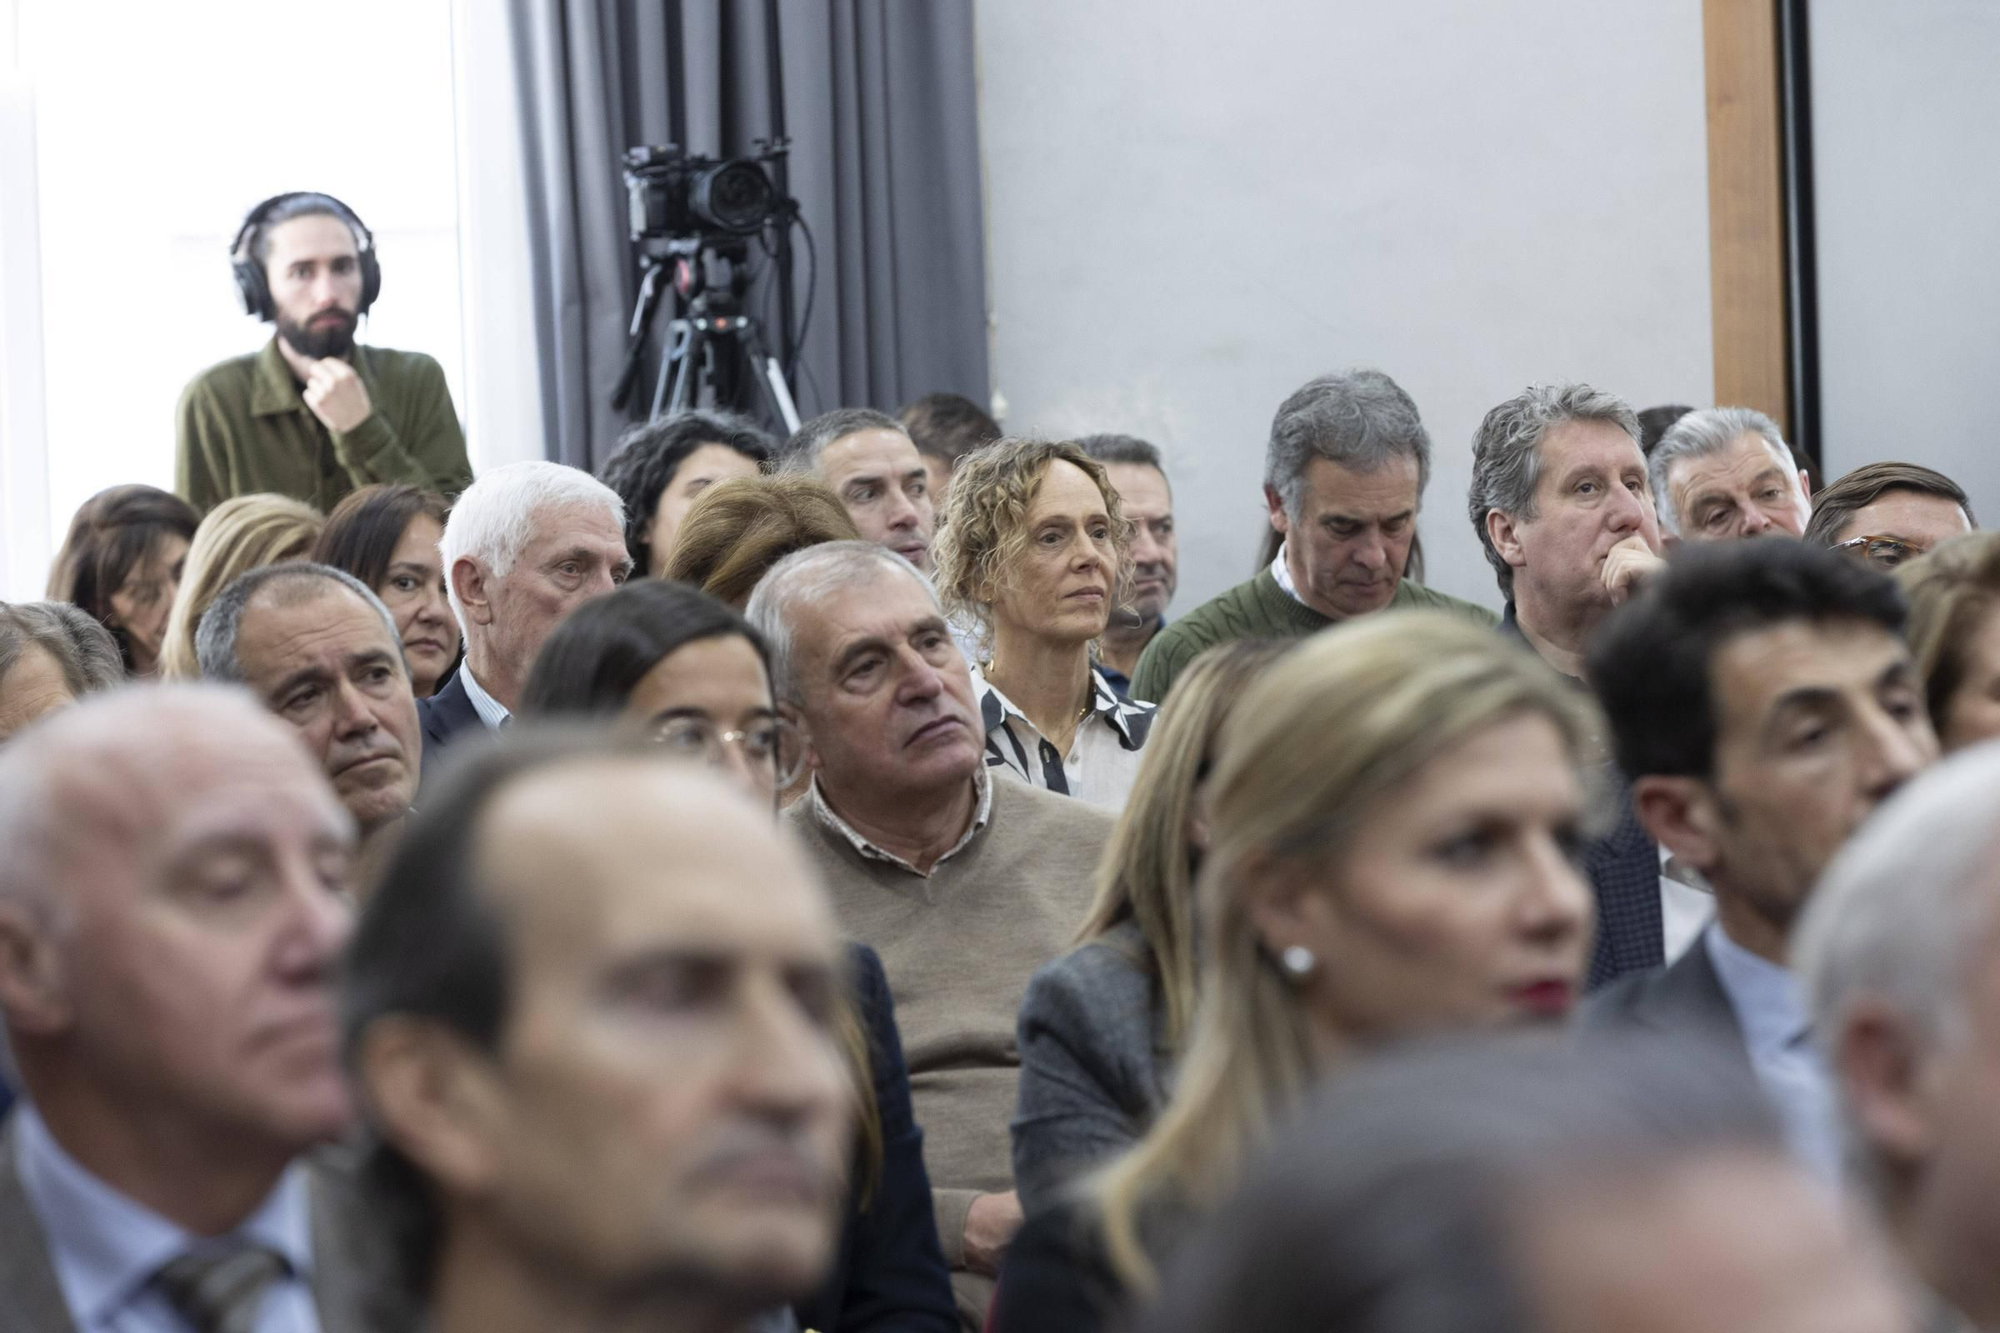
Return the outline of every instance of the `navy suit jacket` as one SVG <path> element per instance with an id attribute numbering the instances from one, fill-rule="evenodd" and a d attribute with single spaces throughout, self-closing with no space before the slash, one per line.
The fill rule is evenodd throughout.
<path id="1" fill-rule="evenodd" d="M 1665 962 L 1664 925 L 1660 884 L 1660 863 L 1657 847 L 1639 821 L 1632 803 L 1630 782 L 1613 763 L 1606 762 L 1601 778 L 1614 801 L 1615 820 L 1607 831 L 1585 846 L 1581 866 L 1597 901 L 1598 933 L 1586 978 L 1586 990 L 1594 990 L 1621 975 L 1660 967 Z M 1533 652 L 1532 645 L 1520 629 L 1510 600 L 1498 631 Z"/>
<path id="2" fill-rule="evenodd" d="M 485 726 L 464 687 L 462 665 L 433 696 L 418 701 L 419 718 L 423 734 L 423 779 L 427 782 L 436 771 L 440 756 L 453 739 L 463 732 L 484 730 Z"/>
<path id="3" fill-rule="evenodd" d="M 952 1286 L 937 1236 L 930 1184 L 922 1155 L 922 1131 L 913 1119 L 907 1069 L 894 1016 L 890 989 L 877 953 L 863 944 L 848 945 L 856 1000 L 869 1044 L 870 1073 L 884 1141 L 881 1178 L 865 1211 L 858 1207 L 858 1193 L 850 1191 L 837 1260 L 821 1290 L 795 1310 L 801 1326 L 829 1333 L 957 1333 L 959 1322 Z"/>

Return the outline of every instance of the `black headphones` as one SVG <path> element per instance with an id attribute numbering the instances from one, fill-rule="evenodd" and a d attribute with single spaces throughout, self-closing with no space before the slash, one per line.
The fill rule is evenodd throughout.
<path id="1" fill-rule="evenodd" d="M 256 244 L 266 219 L 276 209 L 292 200 L 310 199 L 326 206 L 320 211 L 340 217 L 357 235 L 362 288 L 357 313 L 365 315 L 380 293 L 381 275 L 371 232 L 349 207 L 331 195 L 310 191 L 285 193 L 266 199 L 250 211 L 231 244 L 230 255 L 236 284 L 246 312 L 266 321 L 274 321 L 276 314 L 263 263 L 256 255 Z"/>

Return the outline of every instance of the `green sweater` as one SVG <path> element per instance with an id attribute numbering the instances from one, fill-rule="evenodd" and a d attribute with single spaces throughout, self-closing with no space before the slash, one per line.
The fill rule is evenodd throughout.
<path id="1" fill-rule="evenodd" d="M 1287 594 L 1267 568 L 1247 582 L 1230 589 L 1164 627 L 1145 648 L 1132 678 L 1131 695 L 1135 700 L 1162 701 L 1181 672 L 1198 654 L 1218 644 L 1248 638 L 1286 639 L 1306 636 L 1337 623 Z M 1491 629 L 1499 619 L 1487 609 L 1403 579 L 1387 609 L 1432 609 L 1454 614 Z"/>
<path id="2" fill-rule="evenodd" d="M 373 411 L 350 433 L 332 433 L 308 408 L 274 337 L 260 352 L 219 363 L 188 383 L 177 409 L 177 491 L 202 513 L 225 499 L 247 493 L 270 492 L 292 496 L 325 512 L 351 491 L 373 483 L 408 483 L 454 496 L 472 480 L 464 439 L 441 368 L 427 355 L 356 344 L 350 363 L 365 385 Z"/>

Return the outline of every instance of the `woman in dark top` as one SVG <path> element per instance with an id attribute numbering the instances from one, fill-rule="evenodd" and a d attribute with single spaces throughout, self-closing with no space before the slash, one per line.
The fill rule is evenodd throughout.
<path id="1" fill-rule="evenodd" d="M 712 485 L 729 479 L 755 477 L 767 469 L 776 449 L 771 438 L 750 420 L 720 411 L 684 411 L 632 428 L 622 437 L 619 449 L 603 466 L 601 479 L 619 495 L 625 506 L 626 540 L 636 576 L 662 577 L 677 543 L 678 529 L 694 500 Z"/>
<path id="2" fill-rule="evenodd" d="M 147 485 L 129 484 L 102 490 L 77 509 L 46 586 L 49 600 L 75 604 L 105 626 L 119 646 L 127 674 L 137 680 L 157 676 L 168 616 L 199 520 L 193 508 L 177 496 Z"/>
<path id="3" fill-rule="evenodd" d="M 1204 794 L 1210 838 L 1195 890 L 1201 924 L 1198 1009 L 1171 1099 L 1139 1144 L 1086 1182 L 1066 1206 L 1030 1217 L 1004 1263 L 994 1308 L 996 1333 L 1089 1333 L 1150 1296 L 1179 1239 L 1235 1190 L 1245 1164 L 1295 1108 L 1310 1082 L 1354 1053 L 1423 1034 L 1565 1018 L 1580 991 L 1591 937 L 1593 902 L 1573 863 L 1586 811 L 1581 769 L 1590 724 L 1574 693 L 1530 657 L 1489 632 L 1434 612 L 1386 612 L 1298 645 L 1259 675 L 1229 717 Z"/>
<path id="4" fill-rule="evenodd" d="M 715 764 L 755 799 L 775 810 L 777 795 L 803 765 L 802 738 L 774 709 L 767 649 L 755 631 L 724 604 L 683 584 L 644 579 L 584 605 L 560 624 L 542 647 L 523 694 L 522 717 L 580 715 L 616 718 L 647 731 L 666 749 Z M 907 1075 L 886 978 L 875 952 L 855 943 L 849 946 L 854 1004 L 841 1014 L 840 1039 L 854 1077 L 857 1129 L 854 1167 L 837 1262 L 820 1292 L 796 1308 L 801 1327 L 824 1333 L 955 1333 L 956 1308 L 937 1236 L 920 1128 L 913 1121 Z"/>
<path id="5" fill-rule="evenodd" d="M 314 547 L 312 559 L 353 575 L 376 592 L 395 622 L 409 670 L 414 695 L 429 698 L 454 670 L 460 656 L 461 632 L 449 604 L 439 549 L 448 507 L 441 496 L 412 486 L 375 484 L 352 492 L 331 511 Z"/>

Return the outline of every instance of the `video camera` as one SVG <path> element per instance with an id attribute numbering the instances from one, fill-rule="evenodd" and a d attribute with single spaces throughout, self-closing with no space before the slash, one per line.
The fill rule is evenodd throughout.
<path id="1" fill-rule="evenodd" d="M 781 196 L 764 165 L 783 151 L 761 146 L 755 156 L 721 160 L 687 153 L 675 145 L 630 148 L 624 155 L 624 177 L 629 197 L 629 227 L 632 241 L 648 254 L 663 254 L 675 240 L 736 238 L 752 235 L 786 215 L 790 202 Z"/>

